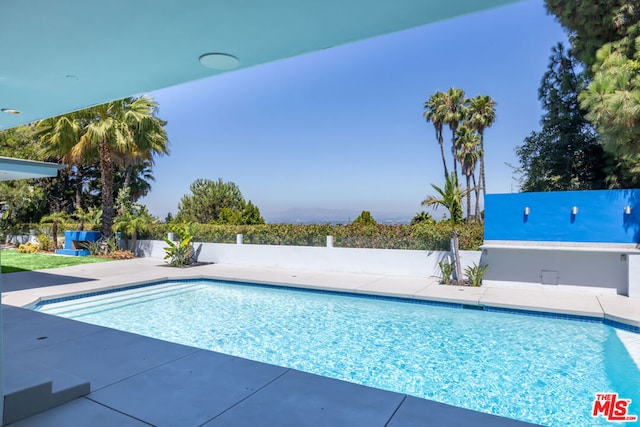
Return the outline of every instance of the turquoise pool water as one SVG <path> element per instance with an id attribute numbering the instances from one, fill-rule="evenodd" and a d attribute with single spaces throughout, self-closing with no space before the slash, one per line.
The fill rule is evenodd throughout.
<path id="1" fill-rule="evenodd" d="M 602 324 L 461 309 L 378 299 L 209 281 L 170 283 L 45 305 L 38 310 L 90 323 L 229 354 L 438 401 L 458 406 L 550 426 L 586 426 L 613 425 L 603 418 L 591 416 L 595 392 L 617 392 L 621 398 L 633 399 L 629 414 L 640 415 L 640 373 L 612 327 Z"/>

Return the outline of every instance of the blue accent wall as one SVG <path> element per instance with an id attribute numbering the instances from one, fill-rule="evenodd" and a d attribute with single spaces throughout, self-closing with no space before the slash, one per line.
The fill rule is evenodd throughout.
<path id="1" fill-rule="evenodd" d="M 500 194 L 487 194 L 485 200 L 485 240 L 547 241 L 554 242 L 640 243 L 640 188 L 626 190 L 602 190 L 532 193 Z M 625 214 L 624 209 L 627 205 L 631 207 L 631 214 Z M 570 214 L 573 206 L 579 208 L 576 215 Z M 529 207 L 530 211 L 529 215 L 524 215 L 525 207 Z"/>

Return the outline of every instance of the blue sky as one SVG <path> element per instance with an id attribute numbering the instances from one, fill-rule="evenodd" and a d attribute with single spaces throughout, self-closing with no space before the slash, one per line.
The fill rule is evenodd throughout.
<path id="1" fill-rule="evenodd" d="M 563 30 L 553 17 L 546 14 L 542 0 L 531 0 L 368 40 L 234 72 L 150 93 L 160 105 L 159 117 L 166 120 L 172 155 L 157 159 L 154 171 L 156 179 L 151 193 L 142 200 L 153 214 L 163 217 L 169 212 L 176 213 L 178 202 L 195 179 L 205 178 L 236 182 L 247 199 L 254 201 L 266 218 L 287 209 L 331 209 L 382 212 L 411 217 L 421 209 L 420 202 L 433 191 L 429 183 L 443 184 L 442 164 L 432 125 L 423 120 L 423 104 L 430 94 L 453 86 L 463 88 L 468 96 L 487 94 L 497 101 L 497 121 L 485 134 L 488 193 L 517 192 L 512 170 L 505 163 L 518 164 L 514 149 L 534 130 L 538 130 L 542 111 L 536 94 L 554 44 L 567 39 Z"/>

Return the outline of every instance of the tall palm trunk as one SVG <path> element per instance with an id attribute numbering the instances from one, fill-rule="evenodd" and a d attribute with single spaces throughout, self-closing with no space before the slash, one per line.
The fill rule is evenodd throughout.
<path id="1" fill-rule="evenodd" d="M 130 188 L 131 184 L 133 168 L 133 165 L 129 164 L 126 166 L 125 173 L 123 187 L 126 188 Z"/>
<path id="2" fill-rule="evenodd" d="M 482 189 L 483 197 L 483 201 L 486 196 L 486 188 L 485 175 L 484 154 L 483 131 L 483 129 L 479 129 L 478 131 L 480 139 L 480 186 Z"/>
<path id="3" fill-rule="evenodd" d="M 459 244 L 457 230 L 456 232 L 455 227 L 452 231 L 451 240 L 451 245 L 454 258 L 455 269 L 456 275 L 456 281 L 460 284 L 464 279 L 462 273 L 462 269 L 460 256 L 459 251 Z"/>
<path id="4" fill-rule="evenodd" d="M 465 172 L 467 191 L 466 190 L 467 208 L 467 219 L 466 217 L 467 222 L 470 222 L 471 208 L 471 186 L 470 188 L 471 183 L 470 182 L 471 174 Z"/>
<path id="5" fill-rule="evenodd" d="M 82 200 L 83 178 L 83 173 L 82 168 L 78 165 L 76 175 L 77 173 L 77 181 L 75 191 L 75 205 L 76 209 L 82 207 Z"/>
<path id="6" fill-rule="evenodd" d="M 457 150 L 456 151 L 457 146 L 456 141 L 456 132 L 458 127 L 457 123 L 452 123 L 451 122 L 450 127 L 452 134 L 452 148 L 451 146 L 453 160 L 454 172 L 457 180 L 459 178 L 458 174 L 457 163 L 457 158 L 456 154 Z"/>
<path id="7" fill-rule="evenodd" d="M 443 143 L 442 131 L 440 129 L 440 132 L 436 131 L 436 134 L 440 148 L 443 163 L 445 179 L 447 178 L 449 174 L 446 162 L 445 153 Z"/>
<path id="8" fill-rule="evenodd" d="M 54 253 L 58 248 L 58 240 L 57 236 L 58 232 L 58 225 L 57 221 L 53 221 L 52 226 L 52 239 L 54 247 Z"/>
<path id="9" fill-rule="evenodd" d="M 113 185 L 113 161 L 107 140 L 100 141 L 99 147 L 100 165 L 102 185 L 102 206 L 103 210 L 102 223 L 101 231 L 104 238 L 110 238 L 113 232 L 112 230 L 114 214 Z"/>
<path id="10" fill-rule="evenodd" d="M 476 183 L 475 174 L 472 174 L 472 181 L 474 189 L 476 201 L 475 206 L 475 221 L 482 223 L 483 221 L 480 214 L 479 203 L 480 188 L 479 187 Z"/>
<path id="11" fill-rule="evenodd" d="M 132 231 L 131 246 L 131 248 L 126 248 L 128 249 L 135 253 L 136 251 L 137 233 L 137 232 L 134 228 Z"/>

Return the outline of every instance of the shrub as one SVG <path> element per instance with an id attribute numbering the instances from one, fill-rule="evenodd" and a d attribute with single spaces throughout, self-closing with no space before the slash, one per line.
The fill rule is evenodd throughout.
<path id="1" fill-rule="evenodd" d="M 441 271 L 441 275 L 442 279 L 441 283 L 446 284 L 452 283 L 451 282 L 452 276 L 455 269 L 455 263 L 446 261 L 447 260 L 441 260 L 438 264 Z"/>
<path id="2" fill-rule="evenodd" d="M 116 250 L 106 255 L 107 258 L 115 259 L 118 260 L 133 259 L 135 256 L 132 251 L 128 250 Z"/>
<path id="3" fill-rule="evenodd" d="M 488 265 L 479 265 L 474 263 L 473 265 L 469 266 L 465 269 L 465 275 L 467 276 L 470 286 L 480 286 L 487 269 L 488 269 Z"/>
<path id="4" fill-rule="evenodd" d="M 197 227 L 192 223 L 184 223 L 182 224 L 173 224 L 171 227 L 172 231 L 178 235 L 179 240 L 175 242 L 165 237 L 164 240 L 168 246 L 164 248 L 165 250 L 165 255 L 164 259 L 168 259 L 171 266 L 182 266 L 189 265 L 191 260 L 192 247 L 191 242 L 193 238 L 193 233 Z"/>
<path id="5" fill-rule="evenodd" d="M 41 248 L 40 244 L 36 244 L 29 242 L 27 242 L 23 244 L 20 244 L 17 250 L 18 252 L 23 253 L 34 253 L 38 252 L 42 249 Z"/>
<path id="6" fill-rule="evenodd" d="M 38 240 L 41 246 L 42 250 L 49 252 L 54 252 L 56 248 L 55 248 L 53 240 L 51 237 L 45 234 L 41 234 L 38 236 Z"/>

